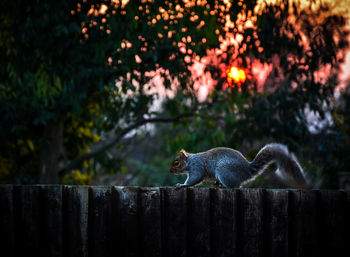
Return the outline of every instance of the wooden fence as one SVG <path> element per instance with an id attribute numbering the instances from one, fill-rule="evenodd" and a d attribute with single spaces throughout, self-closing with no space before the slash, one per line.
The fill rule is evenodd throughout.
<path id="1" fill-rule="evenodd" d="M 350 191 L 337 191 L 271 190 L 253 189 L 241 190 L 194 188 L 176 190 L 172 188 L 150 188 L 98 186 L 21 186 L 1 185 L 0 190 L 0 256 L 68 256 L 93 256 L 177 256 L 279 256 L 350 256 Z"/>

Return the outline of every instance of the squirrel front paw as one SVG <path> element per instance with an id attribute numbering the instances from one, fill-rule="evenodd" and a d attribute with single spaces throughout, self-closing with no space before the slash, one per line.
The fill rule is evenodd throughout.
<path id="1" fill-rule="evenodd" d="M 216 187 L 223 188 L 223 186 L 221 182 L 217 180 L 214 182 L 214 186 Z"/>
<path id="2" fill-rule="evenodd" d="M 175 185 L 176 189 L 179 189 L 183 187 L 183 184 L 178 183 Z"/>

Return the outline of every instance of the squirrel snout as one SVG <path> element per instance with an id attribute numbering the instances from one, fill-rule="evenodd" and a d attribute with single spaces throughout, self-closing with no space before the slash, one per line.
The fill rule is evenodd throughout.
<path id="1" fill-rule="evenodd" d="M 180 173 L 179 170 L 173 167 L 170 168 L 170 173 L 175 174 L 179 174 Z"/>

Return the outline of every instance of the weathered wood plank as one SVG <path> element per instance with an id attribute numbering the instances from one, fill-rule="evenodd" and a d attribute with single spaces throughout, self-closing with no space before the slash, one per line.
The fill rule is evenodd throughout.
<path id="1" fill-rule="evenodd" d="M 315 251 L 319 251 L 316 244 L 316 219 L 317 215 L 316 208 L 316 202 L 317 198 L 316 191 L 310 191 L 294 190 L 289 192 L 289 236 L 288 234 L 289 242 L 289 256 L 315 256 Z"/>
<path id="2" fill-rule="evenodd" d="M 88 227 L 88 241 L 89 257 L 97 257 L 104 256 L 106 257 L 115 255 L 112 251 L 111 232 L 112 222 L 111 191 L 111 187 L 104 187 L 91 187 L 89 188 Z"/>
<path id="3" fill-rule="evenodd" d="M 140 229 L 141 224 L 140 223 L 140 197 L 139 188 L 127 187 L 115 187 L 113 199 L 113 216 L 115 220 L 114 228 L 117 233 L 115 242 L 114 243 L 116 248 L 118 249 L 116 255 L 121 256 L 142 256 Z"/>
<path id="4" fill-rule="evenodd" d="M 142 231 L 142 250 L 143 256 L 148 257 L 158 257 L 162 255 L 162 251 L 161 218 L 161 208 L 160 193 L 159 188 L 144 188 L 140 190 L 141 206 L 140 205 L 141 213 L 141 222 L 140 220 Z"/>
<path id="5" fill-rule="evenodd" d="M 240 209 L 237 211 L 240 211 L 240 220 L 237 222 L 240 222 L 241 239 L 238 241 L 243 245 L 240 245 L 241 249 L 241 256 L 263 256 L 263 195 L 264 191 L 259 189 L 242 190 L 241 193 L 240 204 L 239 202 Z"/>
<path id="6" fill-rule="evenodd" d="M 62 230 L 63 226 L 62 217 L 62 186 L 54 185 L 49 185 L 47 186 L 41 186 L 39 193 L 39 231 L 40 235 L 39 236 L 41 244 L 40 245 L 40 256 L 48 256 L 57 257 L 62 256 Z"/>
<path id="7" fill-rule="evenodd" d="M 345 201 L 343 192 L 339 191 L 320 191 L 318 194 L 317 219 L 318 223 L 317 229 L 318 227 L 318 244 L 320 252 L 325 256 L 341 256 L 345 252 L 348 247 L 345 247 L 345 234 L 350 232 L 345 230 L 345 213 L 344 209 Z"/>
<path id="8" fill-rule="evenodd" d="M 183 189 L 165 188 L 98 187 L 57 186 L 53 185 L 23 186 L 0 185 L 0 243 L 2 251 L 7 256 L 163 256 L 327 256 L 337 256 L 347 249 L 350 238 L 348 231 L 350 227 L 350 191 L 268 190 L 255 189 L 239 190 L 196 188 Z"/>
<path id="9" fill-rule="evenodd" d="M 63 189 L 63 255 L 69 257 L 88 257 L 88 187 L 82 186 L 64 186 Z"/>
<path id="10" fill-rule="evenodd" d="M 163 214 L 164 212 L 163 222 L 164 226 L 163 231 L 163 256 L 176 257 L 180 257 L 187 256 L 187 242 L 188 244 L 187 235 L 187 190 L 179 190 L 172 188 L 162 188 L 161 190 L 163 197 Z"/>
<path id="11" fill-rule="evenodd" d="M 237 218 L 236 195 L 236 190 L 220 189 L 215 189 L 217 190 L 212 190 L 211 195 L 210 204 L 211 202 L 211 220 L 212 256 L 237 256 L 236 242 L 237 236 L 237 223 L 236 225 Z"/>
<path id="12" fill-rule="evenodd" d="M 265 205 L 266 221 L 264 235 L 265 240 L 264 241 L 267 245 L 264 246 L 265 252 L 265 256 L 278 257 L 288 256 L 288 191 L 282 190 L 267 190 L 266 193 Z"/>
<path id="13" fill-rule="evenodd" d="M 2 185 L 0 188 L 0 246 L 1 252 L 6 253 L 8 257 L 14 256 L 14 248 L 15 244 L 14 237 L 13 204 L 13 185 Z"/>
<path id="14" fill-rule="evenodd" d="M 350 218 L 349 220 L 350 214 L 350 191 L 344 191 L 344 208 L 345 216 L 344 229 L 345 233 L 343 242 L 345 243 L 344 247 L 348 247 L 348 242 L 350 242 L 350 232 L 349 234 L 350 228 Z"/>
<path id="15" fill-rule="evenodd" d="M 14 186 L 14 214 L 15 236 L 15 240 L 16 244 L 15 249 L 15 256 L 31 256 L 35 257 L 39 256 L 39 250 L 41 246 L 39 239 L 39 207 L 38 203 L 39 191 L 40 188 L 37 186 Z"/>
<path id="16" fill-rule="evenodd" d="M 187 236 L 188 244 L 188 256 L 203 256 L 201 257 L 211 256 L 211 249 L 210 226 L 210 190 L 207 188 L 187 188 L 188 196 L 188 205 L 188 238 Z"/>

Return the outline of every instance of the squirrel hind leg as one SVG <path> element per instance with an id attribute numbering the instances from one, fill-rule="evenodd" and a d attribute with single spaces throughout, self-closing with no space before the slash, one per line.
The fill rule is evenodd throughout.
<path id="1" fill-rule="evenodd" d="M 240 184 L 240 181 L 238 177 L 231 171 L 227 169 L 223 168 L 216 170 L 216 177 L 221 184 L 226 188 L 238 188 Z"/>

